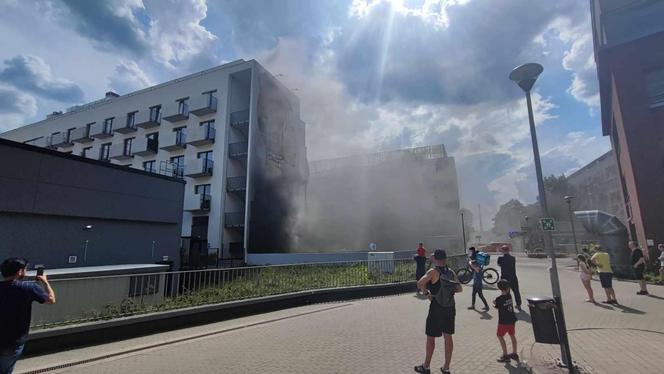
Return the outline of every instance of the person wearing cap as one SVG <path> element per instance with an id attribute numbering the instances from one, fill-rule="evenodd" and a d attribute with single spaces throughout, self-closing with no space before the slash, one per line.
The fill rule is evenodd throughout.
<path id="1" fill-rule="evenodd" d="M 435 347 L 436 338 L 443 336 L 444 340 L 445 362 L 441 370 L 443 374 L 449 374 L 453 347 L 453 341 L 452 336 L 455 331 L 455 318 L 456 312 L 454 298 L 455 293 L 462 292 L 462 288 L 454 271 L 447 266 L 447 256 L 445 250 L 438 249 L 433 252 L 431 259 L 435 266 L 427 271 L 423 277 L 418 280 L 417 285 L 418 289 L 427 296 L 430 301 L 429 310 L 426 322 L 426 352 L 424 364 L 414 367 L 415 372 L 427 374 L 431 373 L 430 365 Z"/>
<path id="2" fill-rule="evenodd" d="M 502 256 L 498 258 L 497 262 L 501 269 L 501 279 L 507 279 L 510 283 L 510 287 L 515 299 L 517 309 L 521 310 L 522 301 L 521 296 L 519 290 L 519 285 L 518 278 L 516 272 L 516 261 L 515 257 L 510 254 L 510 248 L 504 244 L 501 248 Z"/>
<path id="3" fill-rule="evenodd" d="M 21 281 L 25 276 L 27 261 L 19 258 L 9 258 L 0 264 L 0 269 L 3 279 L 0 284 L 0 374 L 11 374 L 17 361 L 21 354 L 28 336 L 31 314 L 31 308 L 34 301 L 41 303 L 55 304 L 55 294 L 48 281 L 46 275 L 38 275 L 35 282 Z"/>

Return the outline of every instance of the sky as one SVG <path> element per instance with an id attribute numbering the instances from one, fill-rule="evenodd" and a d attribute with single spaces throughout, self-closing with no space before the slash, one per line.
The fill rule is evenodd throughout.
<path id="1" fill-rule="evenodd" d="M 442 143 L 456 161 L 462 205 L 476 213 L 480 204 L 485 226 L 500 205 L 513 197 L 527 203 L 535 200 L 537 191 L 524 94 L 508 77 L 510 70 L 523 62 L 538 62 L 545 67 L 532 92 L 544 175 L 570 173 L 611 149 L 608 141 L 601 133 L 598 90 L 588 2 L 579 0 L 319 0 L 112 0 L 102 1 L 64 0 L 1 0 L 0 13 L 0 132 L 42 119 L 47 113 L 101 98 L 108 89 L 122 94 L 241 58 L 257 60 L 300 97 L 302 118 L 307 124 L 308 159 L 313 160 Z"/>

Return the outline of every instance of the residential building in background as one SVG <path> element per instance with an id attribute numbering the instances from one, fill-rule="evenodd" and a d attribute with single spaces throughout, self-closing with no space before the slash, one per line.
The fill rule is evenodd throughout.
<path id="1" fill-rule="evenodd" d="M 162 263 L 171 265 L 175 269 L 179 268 L 183 197 L 185 185 L 183 180 L 114 165 L 108 163 L 0 139 L 0 155 L 4 161 L 0 176 L 0 258 L 25 257 L 34 265 L 41 264 L 50 269 L 109 265 Z"/>
<path id="2" fill-rule="evenodd" d="M 379 251 L 389 251 L 414 249 L 421 240 L 428 249 L 444 248 L 451 253 L 463 253 L 458 183 L 454 158 L 447 155 L 444 145 L 436 145 L 311 162 L 305 211 L 299 230 L 298 250 L 309 252 L 340 250 L 352 251 L 367 250 L 372 242 Z"/>
<path id="3" fill-rule="evenodd" d="M 131 168 L 181 178 L 186 181 L 181 233 L 184 240 L 183 250 L 194 268 L 198 259 L 217 253 L 222 257 L 244 258 L 247 251 L 267 248 L 288 248 L 290 244 L 285 224 L 294 213 L 293 203 L 304 190 L 306 170 L 305 125 L 300 119 L 299 100 L 285 87 L 255 61 L 239 60 L 121 96 L 111 92 L 103 99 L 49 115 L 46 119 L 0 134 L 3 138 L 56 150 Z M 143 186 L 149 194 L 151 186 Z"/>
<path id="4" fill-rule="evenodd" d="M 595 57 L 598 72 L 601 102 L 601 114 L 603 135 L 610 136 L 618 167 L 622 193 L 626 208 L 626 222 L 631 238 L 636 240 L 644 247 L 664 242 L 664 222 L 661 217 L 664 210 L 664 200 L 661 195 L 664 188 L 664 50 L 664 2 L 655 0 L 591 0 L 591 9 Z"/>
<path id="5" fill-rule="evenodd" d="M 575 197 L 573 201 L 572 206 L 575 211 L 590 210 L 600 210 L 615 216 L 627 227 L 627 218 L 618 169 L 615 156 L 613 150 L 608 152 L 566 177 L 570 191 Z"/>

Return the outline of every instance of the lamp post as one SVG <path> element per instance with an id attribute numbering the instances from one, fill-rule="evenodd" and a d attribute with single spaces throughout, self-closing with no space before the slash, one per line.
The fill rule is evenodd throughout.
<path id="1" fill-rule="evenodd" d="M 463 242 L 464 252 L 468 251 L 467 250 L 467 246 L 465 228 L 464 215 L 464 211 L 462 210 L 460 211 L 461 219 L 461 224 L 462 230 Z"/>
<path id="2" fill-rule="evenodd" d="M 570 218 L 571 227 L 573 238 L 575 252 L 578 257 L 578 253 L 579 255 L 577 241 L 575 230 L 574 219 L 571 205 L 572 201 L 575 197 L 573 196 L 565 196 L 564 198 L 568 205 L 569 216 Z"/>
<path id="3" fill-rule="evenodd" d="M 510 80 L 514 81 L 526 94 L 526 98 L 530 129 L 538 187 L 539 201 L 542 217 L 547 218 L 549 217 L 538 146 L 530 92 L 539 75 L 543 72 L 543 68 L 540 64 L 534 63 L 526 63 L 513 69 L 509 76 Z M 551 235 L 549 231 L 544 231 L 544 246 L 551 259 L 550 278 L 553 296 L 559 309 L 560 320 L 558 322 L 559 327 L 562 366 L 567 367 L 571 374 L 573 371 L 573 364 L 570 352 L 563 310 L 562 300 L 557 268 L 556 259 L 553 247 Z"/>

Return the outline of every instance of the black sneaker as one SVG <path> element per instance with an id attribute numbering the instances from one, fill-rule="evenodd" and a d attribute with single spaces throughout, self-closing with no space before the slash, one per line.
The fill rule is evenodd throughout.
<path id="1" fill-rule="evenodd" d="M 510 356 L 508 355 L 503 355 L 496 360 L 496 361 L 500 363 L 506 363 L 510 361 Z"/>
<path id="2" fill-rule="evenodd" d="M 414 367 L 414 371 L 418 373 L 429 374 L 431 373 L 430 368 L 426 368 L 422 365 L 419 365 Z"/>
<path id="3" fill-rule="evenodd" d="M 509 358 L 518 362 L 520 361 L 519 355 L 515 353 L 512 353 L 508 355 Z"/>
<path id="4" fill-rule="evenodd" d="M 639 291 L 638 290 L 637 295 L 647 295 L 650 294 L 646 291 Z"/>

